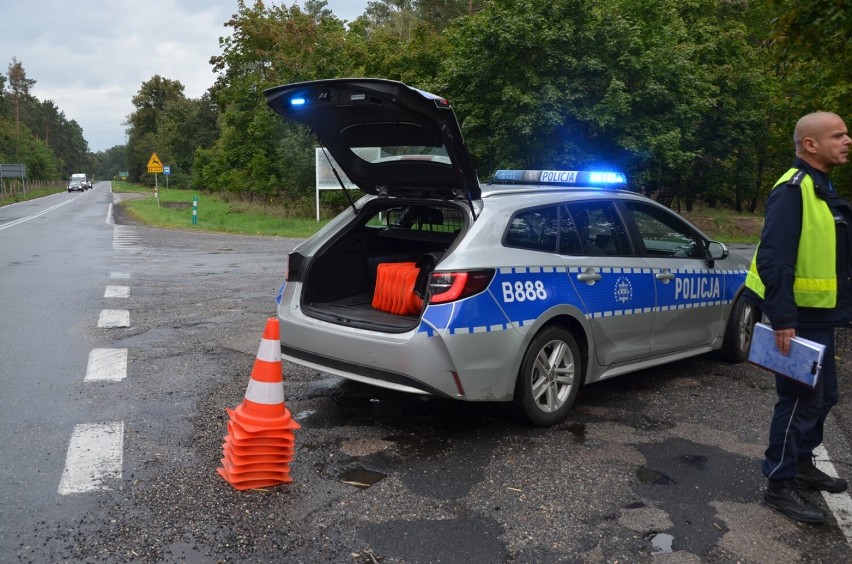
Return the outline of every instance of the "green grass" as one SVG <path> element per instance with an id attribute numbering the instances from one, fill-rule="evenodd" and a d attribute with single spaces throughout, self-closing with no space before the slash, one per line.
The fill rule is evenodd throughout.
<path id="1" fill-rule="evenodd" d="M 156 200 L 153 189 L 125 182 L 113 182 L 113 192 L 138 193 L 140 198 L 121 203 L 139 221 L 153 226 L 223 232 L 239 234 L 305 238 L 309 237 L 325 224 L 325 220 L 318 222 L 312 217 L 294 217 L 294 211 L 279 205 L 226 200 L 225 196 L 191 191 L 159 188 Z M 737 213 L 733 210 L 697 207 L 691 212 L 685 212 L 681 214 L 713 239 L 728 243 L 758 243 L 763 222 L 762 214 Z M 198 198 L 198 209 L 197 224 L 193 225 L 191 204 L 194 196 Z"/>
<path id="2" fill-rule="evenodd" d="M 717 208 L 703 208 L 680 214 L 687 219 L 711 238 L 726 243 L 758 243 L 763 224 L 763 213 L 755 213 L 737 212 L 733 210 Z"/>
<path id="3" fill-rule="evenodd" d="M 41 188 L 33 190 L 29 190 L 25 193 L 17 193 L 10 195 L 4 195 L 0 200 L 0 207 L 18 202 L 30 200 L 66 191 L 67 189 L 64 183 L 60 185 L 49 188 Z"/>
<path id="4" fill-rule="evenodd" d="M 123 182 L 113 182 L 113 192 L 138 193 L 140 198 L 126 200 L 120 204 L 135 218 L 149 225 L 170 228 L 192 229 L 250 235 L 276 236 L 294 238 L 308 238 L 327 222 L 310 218 L 288 217 L 288 212 L 280 206 L 238 201 L 230 202 L 215 194 L 204 194 L 192 191 L 159 188 L 157 198 L 154 197 L 154 190 Z M 197 197 L 197 224 L 192 224 L 192 201 Z"/>

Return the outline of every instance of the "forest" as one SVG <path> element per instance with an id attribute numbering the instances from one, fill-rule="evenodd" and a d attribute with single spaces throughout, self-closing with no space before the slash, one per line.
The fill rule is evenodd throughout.
<path id="1" fill-rule="evenodd" d="M 182 83 L 157 74 L 141 84 L 132 101 L 134 110 L 127 118 L 127 145 L 89 154 L 78 127 L 51 103 L 33 100 L 21 75 L 0 76 L 0 160 L 26 154 L 34 174 L 65 174 L 69 167 L 85 162 L 105 178 L 127 169 L 133 181 L 153 182 L 144 168 L 152 151 L 172 166 L 172 186 L 232 194 L 244 199 L 302 204 L 313 199 L 315 141 L 309 131 L 282 121 L 266 106 L 262 91 L 276 85 L 325 78 L 364 76 L 394 79 L 447 98 L 454 108 L 479 175 L 484 182 L 498 168 L 565 169 L 605 166 L 627 172 L 632 188 L 676 209 L 689 209 L 698 202 L 752 212 L 760 206 L 772 184 L 793 159 L 792 130 L 798 117 L 813 110 L 828 110 L 850 120 L 850 50 L 847 45 L 852 24 L 852 0 L 373 0 L 359 18 L 347 23 L 332 14 L 324 0 L 293 4 L 239 0 L 211 64 L 218 78 L 200 99 L 186 98 Z M 852 192 L 852 166 L 836 170 L 833 183 L 848 197 Z"/>

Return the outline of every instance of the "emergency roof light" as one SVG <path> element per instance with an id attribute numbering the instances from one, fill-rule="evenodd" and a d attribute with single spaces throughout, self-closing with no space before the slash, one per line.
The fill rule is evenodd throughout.
<path id="1" fill-rule="evenodd" d="M 301 106 L 305 105 L 306 101 L 307 100 L 303 97 L 295 97 L 291 99 L 290 100 L 290 105 L 293 106 Z"/>
<path id="2" fill-rule="evenodd" d="M 494 177 L 494 182 L 502 184 L 534 184 L 568 186 L 589 186 L 612 187 L 626 184 L 626 177 L 622 172 L 599 171 L 567 171 L 545 170 L 498 170 Z"/>

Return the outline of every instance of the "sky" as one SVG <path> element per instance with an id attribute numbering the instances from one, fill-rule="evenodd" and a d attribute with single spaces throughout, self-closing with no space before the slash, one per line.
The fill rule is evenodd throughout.
<path id="1" fill-rule="evenodd" d="M 127 143 L 124 122 L 134 110 L 131 100 L 143 83 L 156 75 L 181 82 L 188 98 L 199 98 L 214 83 L 215 76 L 209 63 L 210 57 L 221 53 L 218 39 L 231 31 L 223 25 L 237 10 L 237 0 L 0 0 L 0 72 L 6 75 L 13 58 L 22 64 L 28 78 L 37 81 L 30 93 L 42 101 L 52 100 L 69 120 L 74 120 L 81 126 L 90 151 L 96 152 Z M 327 0 L 327 7 L 340 19 L 352 21 L 364 12 L 368 0 Z M 303 0 L 267 0 L 266 5 L 304 5 Z M 245 0 L 251 6 L 254 0 Z"/>

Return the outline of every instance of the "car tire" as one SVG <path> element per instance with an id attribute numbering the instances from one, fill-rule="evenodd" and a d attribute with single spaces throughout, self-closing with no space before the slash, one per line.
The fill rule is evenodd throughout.
<path id="1" fill-rule="evenodd" d="M 755 324 L 760 316 L 759 309 L 752 303 L 740 297 L 734 304 L 727 322 L 723 344 L 720 353 L 722 359 L 729 362 L 739 363 L 747 360 L 750 349 Z"/>
<path id="2" fill-rule="evenodd" d="M 544 329 L 532 340 L 524 355 L 520 368 L 515 390 L 514 405 L 515 413 L 530 423 L 539 426 L 547 426 L 555 424 L 564 419 L 574 402 L 583 378 L 583 363 L 579 348 L 573 335 L 562 327 L 552 326 Z"/>

